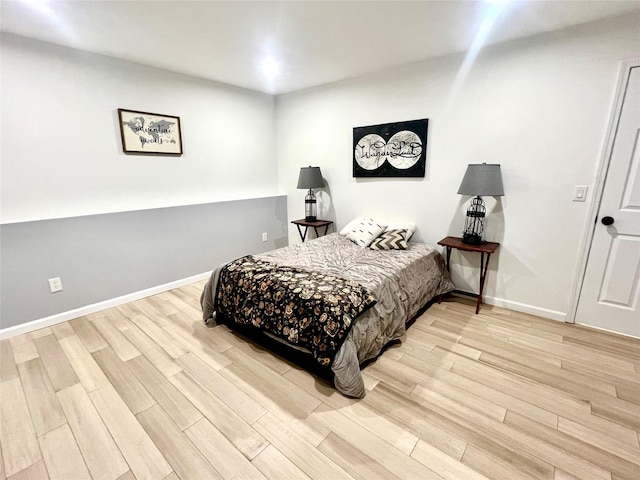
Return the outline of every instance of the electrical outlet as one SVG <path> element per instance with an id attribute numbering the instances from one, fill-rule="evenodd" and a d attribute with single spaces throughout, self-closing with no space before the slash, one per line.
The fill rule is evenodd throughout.
<path id="1" fill-rule="evenodd" d="M 48 280 L 50 288 L 50 292 L 53 293 L 59 292 L 63 290 L 62 282 L 60 277 L 55 277 L 57 278 L 52 278 Z"/>
<path id="2" fill-rule="evenodd" d="M 262 241 L 264 242 L 268 241 L 268 236 L 267 232 L 263 232 L 262 235 Z"/>

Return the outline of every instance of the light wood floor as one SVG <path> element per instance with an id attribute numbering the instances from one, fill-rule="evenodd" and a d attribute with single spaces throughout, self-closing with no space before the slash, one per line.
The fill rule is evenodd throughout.
<path id="1" fill-rule="evenodd" d="M 369 392 L 364 400 L 347 399 L 321 380 L 231 333 L 224 325 L 209 329 L 200 322 L 199 298 L 202 282 L 1 342 L 1 445 L 0 478 L 19 479 L 274 479 L 481 479 L 640 479 L 640 341 L 486 306 L 475 316 L 471 304 L 455 297 L 433 306 L 411 326 L 406 342 L 390 349 L 363 372 Z"/>

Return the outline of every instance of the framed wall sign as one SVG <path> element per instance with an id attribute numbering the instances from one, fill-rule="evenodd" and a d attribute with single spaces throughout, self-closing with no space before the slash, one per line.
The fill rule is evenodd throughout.
<path id="1" fill-rule="evenodd" d="M 175 116 L 128 110 L 118 108 L 119 122 L 124 154 L 153 155 L 170 155 L 179 156 L 183 154 L 180 124 L 180 118 Z"/>
<path id="2" fill-rule="evenodd" d="M 353 128 L 353 177 L 425 177 L 428 119 L 417 120 Z"/>

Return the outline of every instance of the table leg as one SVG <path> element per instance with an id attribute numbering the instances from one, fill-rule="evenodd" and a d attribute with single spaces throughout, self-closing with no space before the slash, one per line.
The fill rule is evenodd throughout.
<path id="1" fill-rule="evenodd" d="M 450 265 L 451 247 L 446 246 L 448 247 L 445 247 L 446 251 L 446 268 L 449 273 L 450 271 Z M 438 304 L 440 304 L 441 303 L 443 298 L 443 294 L 440 294 L 438 300 Z"/>
<path id="2" fill-rule="evenodd" d="M 485 282 L 491 254 L 487 253 L 486 263 L 484 260 L 485 253 L 481 252 L 481 258 L 480 281 L 480 285 L 476 308 L 476 314 L 480 313 L 479 312 L 480 306 L 482 302 L 484 286 Z"/>
<path id="3" fill-rule="evenodd" d="M 300 237 L 303 243 L 305 240 L 305 239 L 307 232 L 307 227 L 305 227 L 305 229 L 304 236 L 301 230 L 300 225 L 296 224 Z"/>

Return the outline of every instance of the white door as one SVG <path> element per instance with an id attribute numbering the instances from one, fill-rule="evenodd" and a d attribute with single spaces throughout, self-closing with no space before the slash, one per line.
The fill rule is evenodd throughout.
<path id="1" fill-rule="evenodd" d="M 623 102 L 614 126 L 610 159 L 581 291 L 575 321 L 579 323 L 640 338 L 640 119 L 640 66 L 633 66 L 628 70 L 629 74 L 623 86 Z"/>

